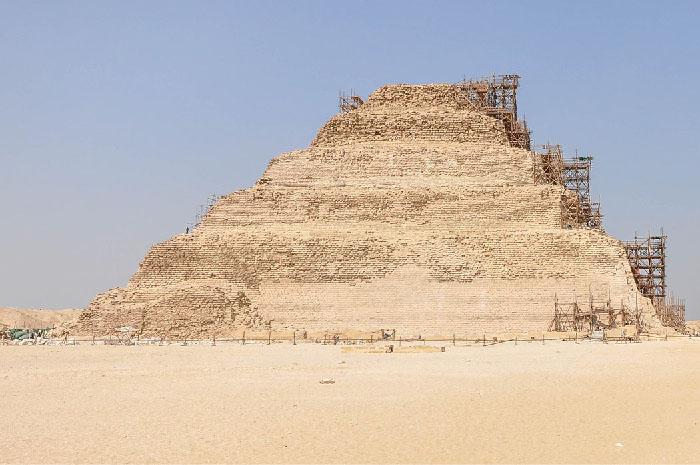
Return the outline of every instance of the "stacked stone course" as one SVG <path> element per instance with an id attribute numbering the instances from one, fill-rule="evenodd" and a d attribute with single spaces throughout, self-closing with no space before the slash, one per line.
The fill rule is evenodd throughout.
<path id="1" fill-rule="evenodd" d="M 111 290 L 97 297 L 80 317 L 78 331 L 106 334 L 129 324 L 146 335 L 202 337 L 231 335 L 245 328 L 343 332 L 391 328 L 405 335 L 546 331 L 552 321 L 555 295 L 562 299 L 607 298 L 641 310 L 649 327 L 657 325 L 650 303 L 639 295 L 621 243 L 597 230 L 572 228 L 561 198 L 572 194 L 559 187 L 534 182 L 535 160 L 531 152 L 509 146 L 503 123 L 475 110 L 454 85 L 432 85 L 390 85 L 377 90 L 360 108 L 334 116 L 319 132 L 309 148 L 284 154 L 273 160 L 256 186 L 221 197 L 191 234 L 180 235 L 153 247 L 125 288 Z"/>

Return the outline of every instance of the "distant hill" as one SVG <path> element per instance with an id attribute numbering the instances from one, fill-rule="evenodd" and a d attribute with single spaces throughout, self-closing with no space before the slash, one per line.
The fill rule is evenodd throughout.
<path id="1" fill-rule="evenodd" d="M 76 319 L 82 309 L 63 309 L 59 310 L 37 309 L 28 309 L 6 308 L 0 307 L 0 326 L 28 328 L 39 328 L 57 326 L 64 322 Z"/>

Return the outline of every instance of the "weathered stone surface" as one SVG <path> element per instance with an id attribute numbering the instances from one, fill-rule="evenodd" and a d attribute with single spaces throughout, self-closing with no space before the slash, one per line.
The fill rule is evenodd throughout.
<path id="1" fill-rule="evenodd" d="M 310 147 L 275 157 L 256 186 L 221 197 L 192 234 L 176 236 L 152 248 L 126 287 L 99 294 L 80 318 L 78 332 L 108 333 L 125 324 L 141 329 L 144 334 L 194 337 L 231 334 L 245 328 L 295 329 L 313 331 L 371 331 L 389 327 L 404 335 L 545 331 L 553 318 L 555 294 L 560 300 L 587 302 L 590 293 L 596 299 L 642 307 L 647 325 L 657 326 L 650 303 L 638 293 L 621 243 L 598 230 L 564 228 L 562 196 L 572 195 L 559 186 L 534 184 L 534 156 L 528 151 L 509 146 L 502 123 L 474 110 L 452 85 L 394 85 L 381 88 L 356 110 L 333 117 L 320 131 Z"/>

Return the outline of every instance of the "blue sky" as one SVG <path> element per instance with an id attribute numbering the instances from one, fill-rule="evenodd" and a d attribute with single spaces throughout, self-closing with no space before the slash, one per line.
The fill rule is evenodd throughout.
<path id="1" fill-rule="evenodd" d="M 361 96 L 386 83 L 455 82 L 466 76 L 516 72 L 523 77 L 518 101 L 538 143 L 553 142 L 594 155 L 593 197 L 601 200 L 607 231 L 622 240 L 663 227 L 669 238 L 669 285 L 679 295 L 687 298 L 689 318 L 700 318 L 698 279 L 699 248 L 693 245 L 699 227 L 700 108 L 700 43 L 696 29 L 700 19 L 700 2 L 418 2 L 404 1 L 330 2 L 26 1 L 0 2 L 0 306 L 56 307 L 85 306 L 96 293 L 124 284 L 150 246 L 182 231 L 211 193 L 228 193 L 255 183 L 270 159 L 281 152 L 307 146 L 319 127 L 336 112 L 338 90 L 354 88 Z"/>

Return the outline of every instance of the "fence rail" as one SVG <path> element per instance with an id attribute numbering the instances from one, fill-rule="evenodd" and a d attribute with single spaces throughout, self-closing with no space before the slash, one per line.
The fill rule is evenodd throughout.
<path id="1" fill-rule="evenodd" d="M 566 335 L 556 336 L 544 334 L 540 337 L 531 336 L 527 337 L 483 337 L 428 337 L 362 338 L 339 337 L 321 338 L 274 337 L 270 334 L 266 337 L 245 337 L 196 339 L 192 338 L 151 338 L 129 337 L 66 337 L 58 339 L 44 338 L 18 340 L 0 339 L 0 345 L 175 345 L 187 345 L 248 344 L 267 345 L 285 343 L 294 345 L 303 344 L 338 345 L 379 344 L 389 345 L 416 344 L 431 345 L 440 344 L 466 347 L 485 346 L 493 346 L 507 343 L 520 344 L 545 343 L 558 341 L 579 342 L 626 343 L 686 339 L 700 339 L 700 335 L 677 334 L 661 335 L 647 333 L 631 335 L 608 335 L 604 333 L 597 335 L 575 333 Z"/>

